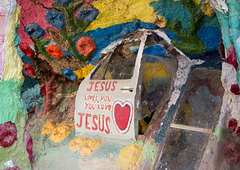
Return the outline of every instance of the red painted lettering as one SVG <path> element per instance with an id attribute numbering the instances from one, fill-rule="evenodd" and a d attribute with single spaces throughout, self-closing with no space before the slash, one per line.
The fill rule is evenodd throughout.
<path id="1" fill-rule="evenodd" d="M 92 130 L 97 130 L 98 129 L 96 120 L 98 119 L 97 115 L 93 115 L 93 121 L 94 127 L 93 125 Z"/>
<path id="2" fill-rule="evenodd" d="M 93 86 L 94 82 L 89 82 L 90 86 L 91 87 L 87 89 L 87 91 L 91 91 Z"/>
<path id="3" fill-rule="evenodd" d="M 80 123 L 78 124 L 77 122 L 77 127 L 80 128 L 82 127 L 82 124 L 83 116 L 86 114 L 84 113 L 79 112 L 78 114 L 80 117 Z"/>
<path id="4" fill-rule="evenodd" d="M 84 109 L 87 109 L 88 105 L 88 103 L 86 102 L 83 104 L 85 105 Z"/>
<path id="5" fill-rule="evenodd" d="M 101 83 L 101 87 L 100 91 L 103 91 L 104 89 L 105 82 L 103 82 Z"/>
<path id="6" fill-rule="evenodd" d="M 101 126 L 101 115 L 99 115 L 99 131 L 102 132 L 104 131 L 104 119 L 105 115 L 102 115 L 102 129 Z"/>
<path id="7" fill-rule="evenodd" d="M 109 124 L 107 123 L 110 123 L 110 117 L 108 116 L 107 115 L 106 119 L 105 123 L 106 121 L 106 126 L 105 133 L 108 134 L 110 133 Z"/>
<path id="8" fill-rule="evenodd" d="M 109 91 L 109 90 L 111 86 L 111 83 L 113 82 L 106 82 L 105 89 L 105 91 Z"/>
<path id="9" fill-rule="evenodd" d="M 105 105 L 105 110 L 109 110 L 110 112 L 111 108 L 111 105 Z"/>
<path id="10" fill-rule="evenodd" d="M 111 91 L 114 91 L 115 89 L 115 84 L 117 84 L 117 81 L 113 81 Z"/>
<path id="11" fill-rule="evenodd" d="M 85 123 L 86 129 L 90 130 L 91 128 L 89 126 L 88 118 L 91 117 L 91 114 L 87 113 L 86 116 L 86 122 Z"/>
<path id="12" fill-rule="evenodd" d="M 98 85 L 101 83 L 99 81 L 95 83 L 95 87 L 94 91 L 98 91 Z"/>

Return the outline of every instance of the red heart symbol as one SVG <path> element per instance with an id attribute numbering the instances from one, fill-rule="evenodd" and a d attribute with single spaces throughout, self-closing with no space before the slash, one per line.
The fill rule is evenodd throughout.
<path id="1" fill-rule="evenodd" d="M 129 101 L 125 101 L 124 103 L 121 101 L 115 101 L 113 105 L 113 119 L 117 129 L 119 132 L 124 134 L 125 133 L 129 130 L 131 122 L 133 109 L 132 110 L 132 105 Z"/>

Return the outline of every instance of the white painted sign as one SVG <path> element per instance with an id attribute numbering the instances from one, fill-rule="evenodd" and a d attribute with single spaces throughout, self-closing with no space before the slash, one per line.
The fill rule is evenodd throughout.
<path id="1" fill-rule="evenodd" d="M 112 138 L 130 139 L 134 139 L 138 132 L 138 122 L 135 118 L 134 114 L 137 110 L 136 105 L 136 96 L 137 86 L 142 55 L 143 50 L 147 36 L 145 33 L 140 40 L 141 41 L 139 49 L 138 54 L 134 61 L 135 63 L 132 74 L 131 78 L 125 79 L 116 79 L 114 78 L 105 80 L 105 77 L 107 73 L 107 68 L 104 72 L 104 76 L 98 78 L 94 78 L 93 75 L 97 73 L 106 62 L 107 66 L 112 55 L 107 55 L 95 68 L 82 82 L 79 88 L 78 93 L 76 97 L 75 110 L 75 126 L 76 132 L 81 132 L 95 134 Z"/>

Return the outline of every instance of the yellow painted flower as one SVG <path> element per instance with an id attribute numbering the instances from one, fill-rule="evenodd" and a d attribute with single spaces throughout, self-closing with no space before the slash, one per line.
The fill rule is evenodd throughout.
<path id="1" fill-rule="evenodd" d="M 51 142 L 55 142 L 56 143 L 61 141 L 66 138 L 69 134 L 71 130 L 71 127 L 64 125 L 62 126 L 60 126 L 56 128 L 52 131 L 52 136 L 51 134 L 50 140 Z"/>
<path id="2" fill-rule="evenodd" d="M 77 151 L 80 150 L 80 154 L 83 156 L 87 156 L 91 155 L 94 151 L 98 149 L 102 142 L 102 140 L 97 138 L 96 139 L 92 139 L 86 138 L 78 137 L 76 138 L 71 140 L 69 144 L 69 149 L 73 151 Z"/>
<path id="3" fill-rule="evenodd" d="M 201 0 L 193 0 L 194 3 L 198 5 L 199 3 L 200 5 Z"/>
<path id="4" fill-rule="evenodd" d="M 156 16 L 156 17 L 153 23 L 157 25 L 161 28 L 165 27 L 167 22 L 167 18 L 166 20 L 164 16 Z"/>
<path id="5" fill-rule="evenodd" d="M 88 138 L 84 138 L 79 137 L 72 139 L 69 143 L 69 149 L 73 151 L 78 151 L 79 150 L 84 146 L 87 139 Z"/>
<path id="6" fill-rule="evenodd" d="M 45 124 L 43 128 L 41 133 L 42 135 L 47 134 L 45 135 L 52 133 L 53 130 L 55 126 L 50 122 L 46 123 L 48 124 Z"/>
<path id="7" fill-rule="evenodd" d="M 142 146 L 134 143 L 128 146 L 123 148 L 120 152 L 118 158 L 118 165 L 119 165 L 121 169 L 129 169 L 134 170 L 139 169 L 140 165 L 141 166 L 143 159 L 143 150 Z"/>
<path id="8" fill-rule="evenodd" d="M 214 9 L 211 7 L 209 2 L 207 1 L 209 0 L 206 0 L 203 4 L 201 8 L 202 12 L 206 15 L 210 17 L 213 17 L 215 13 Z"/>
<path id="9" fill-rule="evenodd" d="M 95 66 L 93 65 L 87 65 L 86 67 L 79 69 L 81 70 L 73 71 L 78 78 L 78 79 L 82 79 L 86 77 L 91 71 Z"/>

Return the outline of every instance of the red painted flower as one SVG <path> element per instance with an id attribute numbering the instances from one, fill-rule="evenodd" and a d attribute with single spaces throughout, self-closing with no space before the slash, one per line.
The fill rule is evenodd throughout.
<path id="1" fill-rule="evenodd" d="M 79 38 L 79 39 L 76 44 L 76 46 L 79 52 L 85 56 L 88 56 L 89 55 L 96 50 L 96 45 L 93 39 L 92 39 L 88 37 L 83 37 Z"/>
<path id="2" fill-rule="evenodd" d="M 229 120 L 228 127 L 231 131 L 235 131 L 237 127 L 237 120 L 234 118 L 232 118 Z"/>
<path id="3" fill-rule="evenodd" d="M 33 143 L 31 135 L 27 132 L 25 133 L 26 137 L 25 143 L 26 149 L 29 155 L 29 159 L 31 163 L 32 161 L 35 157 L 35 156 L 32 149 L 33 147 Z"/>
<path id="4" fill-rule="evenodd" d="M 24 67 L 24 71 L 26 75 L 33 76 L 37 75 L 36 74 L 33 67 L 30 63 L 25 63 Z"/>
<path id="5" fill-rule="evenodd" d="M 227 57 L 227 61 L 231 64 L 232 64 L 237 71 L 238 68 L 237 57 L 236 56 L 235 49 L 232 45 L 230 48 L 229 46 Z"/>
<path id="6" fill-rule="evenodd" d="M 23 53 L 29 57 L 29 58 L 34 57 L 35 54 L 33 50 L 25 43 L 21 42 L 19 45 L 19 47 Z"/>
<path id="7" fill-rule="evenodd" d="M 236 132 L 237 136 L 240 136 L 240 127 L 237 127 Z"/>
<path id="8" fill-rule="evenodd" d="M 0 124 L 0 146 L 4 147 L 5 148 L 11 146 L 17 139 L 17 129 L 15 124 L 10 121 L 7 122 L 3 124 Z"/>
<path id="9" fill-rule="evenodd" d="M 236 95 L 239 95 L 240 94 L 240 90 L 238 84 L 233 84 L 232 86 L 231 84 L 231 88 L 230 91 Z"/>
<path id="10" fill-rule="evenodd" d="M 49 45 L 46 49 L 49 55 L 53 56 L 52 57 L 57 59 L 62 57 L 63 55 L 63 53 L 59 47 L 55 45 Z"/>
<path id="11" fill-rule="evenodd" d="M 6 170 L 19 170 L 21 169 L 17 166 L 12 166 L 14 167 L 10 167 L 3 169 Z"/>

